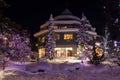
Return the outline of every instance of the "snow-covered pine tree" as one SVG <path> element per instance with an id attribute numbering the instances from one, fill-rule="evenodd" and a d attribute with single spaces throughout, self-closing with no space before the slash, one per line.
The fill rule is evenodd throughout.
<path id="1" fill-rule="evenodd" d="M 87 43 L 89 42 L 93 39 L 92 38 L 86 31 L 90 31 L 93 30 L 93 29 L 89 21 L 89 19 L 88 21 L 86 17 L 83 13 L 82 15 L 81 21 L 81 25 L 78 32 L 77 33 L 77 40 L 76 40 L 78 44 L 78 52 L 77 50 L 78 53 L 77 54 L 79 55 L 80 59 L 84 59 L 85 60 L 89 58 L 92 53 L 92 49 L 90 49 L 90 45 Z"/>
<path id="2" fill-rule="evenodd" d="M 31 54 L 32 54 L 32 52 L 30 46 L 30 41 L 29 34 L 25 31 L 27 30 L 22 30 L 19 28 L 17 27 L 21 27 L 20 26 L 10 20 L 11 19 L 0 17 L 2 18 L 0 22 L 0 47 L 1 55 L 4 55 L 4 57 L 7 56 L 11 58 L 9 59 L 16 60 L 22 60 L 24 59 Z"/>
<path id="3" fill-rule="evenodd" d="M 20 26 L 14 22 L 13 23 L 10 19 L 6 18 L 5 18 L 1 16 L 0 21 L 0 64 L 3 64 L 3 69 L 5 68 L 6 62 L 6 61 L 10 59 L 10 60 L 21 61 L 25 61 L 30 59 L 30 55 L 33 55 L 31 50 L 30 43 L 29 33 L 25 30 L 20 29 Z"/>
<path id="4" fill-rule="evenodd" d="M 48 30 L 49 30 L 47 37 L 46 44 L 46 54 L 47 56 L 50 60 L 54 58 L 54 54 L 55 50 L 54 52 L 55 45 L 55 41 L 54 34 L 55 36 L 54 27 L 52 21 L 54 20 L 52 15 L 51 14 L 49 21 L 50 21 L 50 25 Z"/>

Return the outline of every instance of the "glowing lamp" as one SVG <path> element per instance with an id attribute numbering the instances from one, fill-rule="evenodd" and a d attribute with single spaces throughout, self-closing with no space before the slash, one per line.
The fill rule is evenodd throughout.
<path id="1" fill-rule="evenodd" d="M 7 38 L 7 37 L 5 37 L 4 39 L 6 42 Z"/>

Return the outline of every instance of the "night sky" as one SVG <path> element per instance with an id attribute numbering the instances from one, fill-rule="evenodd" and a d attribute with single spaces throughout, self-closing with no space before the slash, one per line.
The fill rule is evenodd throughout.
<path id="1" fill-rule="evenodd" d="M 65 8 L 68 8 L 73 14 L 74 15 L 80 17 L 81 17 L 81 13 L 84 12 L 84 13 L 87 17 L 93 26 L 94 27 L 98 28 L 97 29 L 98 34 L 102 34 L 104 30 L 103 27 L 104 29 L 104 7 L 103 9 L 104 4 L 98 0 L 5 0 L 10 6 L 10 7 L 4 10 L 4 16 L 8 17 L 13 21 L 23 26 L 23 27 L 27 27 L 30 31 L 32 35 L 34 33 L 38 31 L 39 31 L 39 26 L 48 20 L 51 13 L 52 13 L 54 17 L 55 16 L 60 15 L 62 11 L 64 11 Z M 115 15 L 114 13 L 116 13 L 115 11 L 113 14 Z"/>

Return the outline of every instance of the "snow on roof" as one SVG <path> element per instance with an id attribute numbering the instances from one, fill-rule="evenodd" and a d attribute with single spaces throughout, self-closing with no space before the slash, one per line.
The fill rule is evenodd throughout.
<path id="1" fill-rule="evenodd" d="M 48 32 L 50 30 L 43 30 L 45 31 L 41 31 L 34 34 L 34 37 L 37 37 Z"/>
<path id="2" fill-rule="evenodd" d="M 62 15 L 72 15 L 72 14 L 68 8 L 66 8 L 62 13 Z"/>

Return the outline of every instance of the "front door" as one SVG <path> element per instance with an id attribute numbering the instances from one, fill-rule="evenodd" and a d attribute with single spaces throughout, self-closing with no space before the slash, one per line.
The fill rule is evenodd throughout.
<path id="1" fill-rule="evenodd" d="M 61 48 L 63 47 L 59 48 L 55 48 L 55 53 L 56 51 L 55 56 L 58 57 L 69 57 L 73 56 L 73 51 L 72 47 L 66 48 Z"/>

